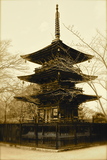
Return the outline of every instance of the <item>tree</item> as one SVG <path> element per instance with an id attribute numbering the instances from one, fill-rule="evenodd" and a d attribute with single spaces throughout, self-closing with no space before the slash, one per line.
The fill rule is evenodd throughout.
<path id="1" fill-rule="evenodd" d="M 94 114 L 93 117 L 93 122 L 96 123 L 105 123 L 106 121 L 104 114 L 100 113 L 102 112 L 98 112 Z"/>
<path id="2" fill-rule="evenodd" d="M 71 27 L 67 27 L 64 25 L 68 30 L 80 40 L 80 44 L 79 42 L 76 46 L 79 50 L 85 51 L 89 51 L 87 52 L 93 53 L 94 57 L 94 61 L 90 64 L 88 66 L 81 64 L 78 66 L 82 68 L 82 70 L 83 70 L 90 75 L 98 75 L 98 79 L 97 77 L 96 81 L 91 81 L 87 82 L 88 84 L 92 89 L 98 98 L 98 91 L 97 87 L 99 86 L 104 89 L 105 94 L 107 90 L 107 76 L 106 78 L 107 70 L 106 72 L 107 66 L 107 48 L 107 41 L 106 37 L 97 30 L 97 34 L 96 35 L 92 40 L 90 44 L 87 43 L 81 36 L 78 32 L 74 30 L 73 26 Z M 107 117 L 106 108 L 102 107 L 107 103 L 107 98 L 105 97 L 103 97 L 99 99 L 98 100 L 101 110 L 103 113 L 107 121 Z"/>
<path id="3" fill-rule="evenodd" d="M 7 117 L 10 121 L 11 122 L 25 122 L 29 120 L 32 120 L 32 122 L 35 115 L 36 112 L 37 114 L 37 105 L 35 103 L 31 102 L 29 102 L 25 101 L 25 102 L 20 100 L 19 102 L 18 99 L 14 99 L 12 100 L 11 100 L 9 108 L 9 111 Z M 23 97 L 24 94 L 25 97 L 30 95 L 29 94 L 29 93 L 34 94 L 36 94 L 40 90 L 39 86 L 35 84 L 31 84 L 27 86 L 25 84 L 25 87 L 23 83 L 21 87 L 23 89 L 20 92 L 16 93 L 16 98 L 18 95 Z"/>
<path id="4" fill-rule="evenodd" d="M 2 112 L 0 117 L 4 119 L 4 122 L 6 122 L 7 116 L 7 111 L 9 111 L 9 107 L 12 99 L 13 99 L 15 94 L 20 90 L 21 83 L 17 78 L 17 73 L 21 71 L 21 72 L 23 71 L 24 72 L 27 67 L 25 67 L 24 60 L 20 58 L 18 54 L 12 55 L 14 54 L 10 54 L 8 50 L 10 46 L 10 41 L 6 40 L 2 40 L 4 41 L 0 41 L 0 108 Z M 2 117 L 4 116 L 5 118 Z"/>
<path id="5" fill-rule="evenodd" d="M 15 78 L 14 75 L 17 70 L 17 72 L 20 71 L 25 71 L 23 70 L 27 69 L 27 66 L 26 68 L 24 64 L 24 60 L 22 60 L 19 56 L 19 54 L 15 54 L 15 55 L 9 53 L 8 50 L 10 46 L 10 41 L 6 40 L 2 41 L 0 41 L 0 85 L 1 83 L 0 88 L 0 93 L 5 92 L 3 91 L 7 91 L 9 90 L 10 92 L 10 87 L 11 89 L 10 85 L 13 84 L 14 80 L 13 78 Z"/>

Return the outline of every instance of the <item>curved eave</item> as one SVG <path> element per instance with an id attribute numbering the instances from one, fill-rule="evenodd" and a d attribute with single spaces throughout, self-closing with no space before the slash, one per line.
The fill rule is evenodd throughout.
<path id="1" fill-rule="evenodd" d="M 54 70 L 48 69 L 50 70 L 45 71 L 47 70 L 40 72 L 39 72 L 35 74 L 23 76 L 19 76 L 18 78 L 25 81 L 35 83 L 41 84 L 45 83 L 49 83 L 51 82 L 59 79 L 58 74 L 59 71 L 60 73 L 60 80 L 72 80 L 70 81 L 76 83 L 85 82 L 96 79 L 98 77 L 96 76 L 91 76 L 83 74 L 81 74 L 71 71 L 72 72 L 68 71 L 64 71 L 60 69 L 61 70 Z"/>
<path id="2" fill-rule="evenodd" d="M 73 91 L 61 89 L 56 89 L 58 90 L 51 91 L 44 93 L 43 93 L 36 95 L 31 95 L 32 98 L 36 98 L 45 99 L 47 100 L 48 97 L 49 99 L 52 98 L 56 98 L 58 96 L 64 97 L 68 97 L 74 101 L 81 103 L 90 101 L 97 100 L 102 97 L 99 96 L 98 98 L 96 95 L 90 95 L 82 94 L 80 91 L 76 90 L 77 91 L 73 90 L 75 91 L 71 90 Z"/>
<path id="3" fill-rule="evenodd" d="M 89 95 L 79 94 L 75 92 L 74 95 L 69 92 L 68 92 L 61 90 L 55 90 L 57 91 L 48 92 L 44 94 L 34 95 L 24 96 L 20 96 L 14 97 L 15 99 L 20 101 L 33 103 L 37 105 L 43 104 L 42 103 L 46 105 L 47 104 L 52 103 L 56 103 L 60 101 L 58 100 L 64 101 L 62 100 L 67 101 L 63 103 L 71 104 L 71 108 L 72 106 L 72 104 L 76 104 L 78 105 L 82 103 L 93 101 L 97 100 L 102 97 L 98 96 L 100 97 L 98 97 L 94 95 Z M 38 103 L 39 102 L 41 103 Z"/>
<path id="4" fill-rule="evenodd" d="M 86 54 L 77 50 L 70 47 L 63 43 L 62 44 L 62 49 L 64 49 L 73 59 L 75 64 L 78 63 L 82 63 L 80 62 L 86 61 L 93 58 L 95 56 L 87 54 Z"/>
<path id="5" fill-rule="evenodd" d="M 77 95 L 77 98 L 76 96 L 75 101 L 79 104 L 86 102 L 98 100 L 98 99 L 102 97 L 100 96 L 98 97 L 94 95 L 90 95 L 80 94 L 81 95 Z"/>
<path id="6" fill-rule="evenodd" d="M 102 97 L 98 96 L 100 97 L 98 97 L 94 95 L 88 95 L 80 94 L 77 92 L 78 93 L 74 92 L 75 93 L 71 92 L 73 93 L 67 92 L 56 92 L 52 93 L 47 94 L 49 93 L 46 94 L 42 94 L 37 96 L 32 96 L 32 98 L 38 98 L 41 103 L 47 104 L 51 102 L 52 103 L 54 103 L 59 102 L 59 99 L 61 103 L 61 101 L 64 103 L 71 104 L 71 108 L 73 103 L 74 104 L 81 105 L 79 104 L 84 103 L 97 100 Z"/>
<path id="7" fill-rule="evenodd" d="M 27 102 L 32 103 L 36 104 L 34 105 L 40 105 L 36 102 L 37 101 L 29 96 L 15 96 L 14 98 L 19 101 Z"/>
<path id="8" fill-rule="evenodd" d="M 25 102 L 28 102 L 28 99 L 26 97 L 18 96 L 13 97 L 17 100 Z"/>
<path id="9" fill-rule="evenodd" d="M 32 103 L 36 103 L 37 102 L 37 98 L 40 102 L 44 103 L 42 102 L 48 103 L 54 101 L 54 102 L 59 100 L 63 98 L 61 97 L 69 99 L 79 93 L 81 93 L 81 92 L 76 90 L 75 92 L 75 90 L 71 92 L 67 91 L 69 90 L 60 89 L 59 87 L 59 89 L 52 91 L 51 91 L 44 93 L 37 94 L 35 95 L 36 94 L 32 95 L 25 96 L 21 95 L 23 96 L 19 96 L 13 97 L 16 99 L 20 101 L 28 102 Z"/>
<path id="10" fill-rule="evenodd" d="M 91 55 L 86 54 L 72 48 L 68 46 L 63 43 L 61 43 L 63 42 L 59 40 L 57 41 L 56 41 L 52 43 L 46 47 L 38 51 L 34 52 L 30 54 L 25 55 L 21 55 L 22 58 L 35 63 L 42 64 L 45 62 L 47 62 L 51 59 L 54 59 L 54 55 L 55 57 L 58 51 L 59 48 L 60 50 L 59 54 L 66 57 L 66 56 L 70 57 L 74 64 L 82 62 L 90 59 L 94 57 Z"/>

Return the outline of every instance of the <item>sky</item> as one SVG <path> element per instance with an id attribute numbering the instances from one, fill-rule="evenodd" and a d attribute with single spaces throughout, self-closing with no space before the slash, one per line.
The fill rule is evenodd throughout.
<path id="1" fill-rule="evenodd" d="M 12 54 L 14 54 L 19 53 L 20 55 L 27 54 L 31 53 L 43 48 L 50 44 L 55 38 L 55 18 L 56 4 L 60 5 L 59 6 L 60 18 L 60 33 L 61 37 L 60 38 L 64 43 L 68 45 L 72 43 L 72 42 L 77 43 L 78 43 L 78 39 L 70 32 L 64 27 L 67 26 L 74 26 L 74 30 L 76 30 L 79 32 L 86 42 L 90 43 L 92 39 L 96 34 L 96 29 L 97 29 L 103 34 L 107 33 L 106 32 L 106 0 L 1 0 L 1 40 L 11 40 L 11 46 L 9 50 Z M 32 71 L 34 70 L 33 68 Z"/>
<path id="2" fill-rule="evenodd" d="M 59 6 L 60 18 L 60 31 L 61 37 L 60 39 L 65 43 L 70 45 L 73 40 L 76 44 L 78 41 L 75 36 L 66 29 L 65 26 L 74 26 L 74 29 L 77 30 L 86 41 L 89 42 L 91 41 L 92 37 L 96 35 L 96 29 L 100 30 L 101 33 L 105 33 L 106 27 L 106 0 L 1 0 L 1 40 L 7 40 L 7 39 L 12 41 L 11 44 L 12 45 L 10 49 L 12 53 L 28 54 L 38 50 L 50 44 L 55 37 L 55 16 L 56 4 L 60 5 Z"/>

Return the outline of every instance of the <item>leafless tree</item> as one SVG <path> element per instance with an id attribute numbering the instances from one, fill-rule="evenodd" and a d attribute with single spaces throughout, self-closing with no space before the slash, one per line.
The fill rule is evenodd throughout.
<path id="1" fill-rule="evenodd" d="M 21 71 L 24 72 L 27 68 L 25 64 L 23 59 L 20 58 L 19 54 L 12 54 L 8 52 L 11 42 L 12 41 L 6 40 L 2 41 L 0 41 L 0 108 L 2 112 L 1 111 L 1 115 L 2 119 L 4 114 L 5 117 L 4 120 L 6 123 L 7 115 L 7 111 L 9 111 L 9 107 L 11 103 L 11 101 L 14 97 L 14 96 L 18 91 L 19 93 L 20 85 L 21 87 L 21 82 L 18 80 L 16 72 L 17 73 Z"/>
<path id="2" fill-rule="evenodd" d="M 82 51 L 87 51 L 93 54 L 94 56 L 93 62 L 87 66 L 88 65 L 84 65 L 80 64 L 79 67 L 81 67 L 83 71 L 84 70 L 90 75 L 98 75 L 98 78 L 94 81 L 89 81 L 87 82 L 88 84 L 92 89 L 96 95 L 98 97 L 99 97 L 98 92 L 97 86 L 99 85 L 101 87 L 106 91 L 107 91 L 107 55 L 107 41 L 106 36 L 104 36 L 101 32 L 97 30 L 97 32 L 96 36 L 94 36 L 92 40 L 89 44 L 83 39 L 78 31 L 75 31 L 74 26 L 72 26 L 68 27 L 64 25 L 70 32 L 78 38 L 80 42 L 77 45 L 76 43 L 76 48 L 77 48 Z M 99 104 L 104 115 L 107 121 L 107 116 L 106 109 L 102 106 L 104 106 L 104 103 L 107 103 L 107 101 L 106 97 L 101 97 L 103 98 L 98 99 Z M 105 102 L 103 102 L 102 103 L 101 99 L 105 100 Z"/>
<path id="3" fill-rule="evenodd" d="M 19 55 L 20 54 L 16 54 L 14 55 L 9 53 L 8 48 L 9 50 L 10 45 L 10 41 L 8 40 L 3 40 L 5 41 L 0 41 L 0 93 L 1 93 L 5 91 L 10 91 L 11 89 L 11 85 L 13 85 L 16 77 L 15 76 L 15 72 L 19 71 L 23 71 L 28 68 L 26 66 L 25 68 L 24 60 L 21 59 Z"/>

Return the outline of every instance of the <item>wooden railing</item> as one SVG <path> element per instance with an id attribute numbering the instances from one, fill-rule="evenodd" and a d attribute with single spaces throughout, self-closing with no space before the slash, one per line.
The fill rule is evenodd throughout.
<path id="1" fill-rule="evenodd" d="M 38 124 L 32 123 L 25 123 L 21 124 L 0 124 L 0 141 L 3 142 L 16 144 L 23 145 L 28 145 L 38 147 L 50 148 L 57 149 L 64 148 L 68 146 L 75 146 L 81 144 L 90 144 L 96 142 L 103 142 L 107 141 L 107 123 L 42 123 Z"/>

